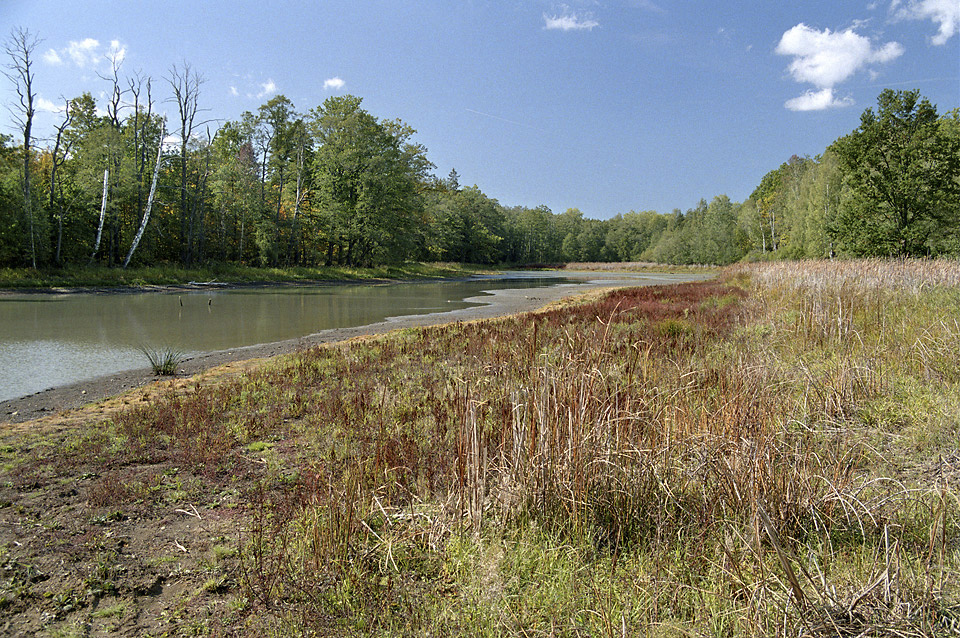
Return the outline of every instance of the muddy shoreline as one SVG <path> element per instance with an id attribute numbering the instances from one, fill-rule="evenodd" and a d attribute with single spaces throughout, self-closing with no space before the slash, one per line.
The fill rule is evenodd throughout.
<path id="1" fill-rule="evenodd" d="M 561 284 L 552 287 L 493 291 L 489 294 L 466 300 L 483 304 L 449 312 L 404 316 L 362 326 L 330 329 L 303 337 L 206 353 L 185 359 L 179 367 L 177 378 L 189 377 L 229 364 L 248 362 L 291 353 L 318 345 L 348 340 L 353 338 L 384 333 L 398 329 L 492 318 L 536 310 L 556 301 L 603 288 L 665 284 L 711 278 L 712 274 L 654 274 L 615 281 L 606 280 Z M 0 402 L 0 423 L 21 423 L 77 409 L 170 378 L 156 376 L 149 367 L 112 374 L 64 386 L 49 388 L 27 396 Z M 322 282 L 306 284 L 275 284 L 279 286 L 316 285 L 339 285 L 358 282 Z M 134 292 L 138 289 L 105 289 L 94 291 L 105 294 Z M 198 289 L 187 285 L 163 287 L 163 289 Z M 387 286 L 396 281 L 370 281 Z M 230 287 L 242 287 L 246 284 L 226 284 Z M 572 278 L 570 273 L 563 273 L 558 276 Z"/>
<path id="2" fill-rule="evenodd" d="M 185 359 L 179 367 L 178 377 L 189 377 L 229 363 L 267 358 L 290 353 L 322 344 L 348 340 L 357 337 L 384 333 L 397 329 L 490 318 L 535 310 L 549 303 L 601 287 L 593 284 L 562 284 L 548 288 L 495 291 L 493 295 L 471 299 L 485 304 L 443 313 L 404 316 L 362 326 L 324 330 L 318 333 L 298 338 L 207 353 Z M 27 396 L 0 402 L 0 423 L 20 423 L 74 409 L 145 386 L 165 378 L 155 376 L 149 367 L 111 374 L 65 386 L 49 388 Z"/>
<path id="3" fill-rule="evenodd" d="M 221 282 L 214 280 L 206 282 L 191 282 L 176 284 L 149 284 L 133 286 L 52 287 L 36 288 L 32 287 L 18 288 L 0 288 L 0 296 L 44 294 L 94 294 L 98 295 L 131 294 L 150 292 L 164 292 L 258 288 L 307 287 L 331 287 L 349 285 L 385 285 L 405 283 L 415 283 L 437 281 L 464 281 L 470 279 L 470 275 L 465 277 L 437 278 L 429 277 L 413 279 L 366 278 L 356 279 L 330 279 L 287 281 L 265 281 Z"/>

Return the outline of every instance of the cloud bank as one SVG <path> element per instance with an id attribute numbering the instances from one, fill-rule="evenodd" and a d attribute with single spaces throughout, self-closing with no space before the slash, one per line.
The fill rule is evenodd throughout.
<path id="1" fill-rule="evenodd" d="M 835 32 L 828 29 L 821 31 L 800 23 L 784 33 L 776 49 L 776 54 L 794 57 L 788 68 L 791 75 L 796 82 L 813 84 L 819 91 L 810 91 L 799 97 L 787 101 L 784 106 L 791 110 L 818 110 L 853 105 L 853 100 L 836 98 L 833 89 L 859 71 L 871 65 L 890 62 L 903 54 L 903 46 L 896 42 L 890 42 L 875 48 L 869 38 L 857 34 L 852 28 Z"/>

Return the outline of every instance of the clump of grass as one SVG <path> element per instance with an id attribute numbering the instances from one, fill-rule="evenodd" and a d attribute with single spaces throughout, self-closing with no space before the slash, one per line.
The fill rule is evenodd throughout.
<path id="1" fill-rule="evenodd" d="M 171 376 L 176 374 L 179 367 L 186 358 L 184 353 L 180 350 L 172 346 L 150 347 L 144 345 L 139 348 L 149 362 L 154 374 L 158 376 Z"/>

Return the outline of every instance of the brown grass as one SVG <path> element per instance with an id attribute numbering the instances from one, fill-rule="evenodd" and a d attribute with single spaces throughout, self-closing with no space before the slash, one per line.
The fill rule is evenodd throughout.
<path id="1" fill-rule="evenodd" d="M 958 443 L 956 414 L 937 406 L 960 405 L 956 267 L 944 262 L 760 264 L 730 269 L 722 281 L 615 291 L 586 302 L 498 320 L 424 328 L 298 353 L 231 380 L 169 395 L 119 414 L 106 432 L 79 437 L 58 466 L 111 463 L 118 468 L 90 486 L 90 501 L 108 506 L 133 498 L 148 500 L 165 467 L 184 467 L 208 489 L 236 486 L 245 505 L 239 539 L 238 592 L 247 603 L 238 630 L 246 633 L 528 635 L 941 636 L 958 628 L 958 498 L 949 460 Z M 36 475 L 50 456 L 23 465 Z"/>

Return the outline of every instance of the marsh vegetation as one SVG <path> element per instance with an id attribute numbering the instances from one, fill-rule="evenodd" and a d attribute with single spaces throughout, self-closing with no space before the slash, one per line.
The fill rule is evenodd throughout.
<path id="1" fill-rule="evenodd" d="M 620 290 L 504 319 L 406 330 L 278 358 L 241 376 L 201 380 L 140 392 L 103 421 L 6 433 L 3 442 L 2 613 L 16 631 L 108 627 L 117 634 L 212 632 L 216 635 L 371 635 L 942 636 L 960 631 L 958 406 L 960 402 L 960 270 L 954 262 L 862 261 L 762 264 L 731 269 L 718 281 Z"/>

